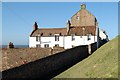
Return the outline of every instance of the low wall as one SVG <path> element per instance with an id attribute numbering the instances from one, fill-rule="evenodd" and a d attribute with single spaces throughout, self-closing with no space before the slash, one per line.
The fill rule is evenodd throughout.
<path id="1" fill-rule="evenodd" d="M 3 71 L 2 73 L 3 79 L 12 78 L 12 79 L 15 78 L 15 79 L 18 78 L 25 79 L 23 78 L 30 79 L 38 78 L 43 79 L 49 79 L 57 75 L 67 69 L 75 64 L 80 61 L 89 56 L 88 50 L 88 46 L 87 45 L 85 46 L 79 46 L 65 51 L 52 55 L 42 59 L 37 60 L 33 62 L 28 63 L 18 67 Z"/>
<path id="2" fill-rule="evenodd" d="M 65 50 L 63 47 L 53 47 L 51 54 L 55 54 L 61 52 Z"/>
<path id="3" fill-rule="evenodd" d="M 93 43 L 89 45 L 91 45 L 91 53 L 93 53 L 97 48 L 97 43 Z"/>

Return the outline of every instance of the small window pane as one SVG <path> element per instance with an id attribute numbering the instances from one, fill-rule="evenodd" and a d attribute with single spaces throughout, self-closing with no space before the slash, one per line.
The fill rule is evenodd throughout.
<path id="1" fill-rule="evenodd" d="M 59 36 L 56 36 L 55 34 L 55 41 L 59 41 Z"/>

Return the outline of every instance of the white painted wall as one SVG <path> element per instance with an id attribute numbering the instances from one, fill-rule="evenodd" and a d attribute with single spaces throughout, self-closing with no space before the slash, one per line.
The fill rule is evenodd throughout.
<path id="1" fill-rule="evenodd" d="M 83 37 L 77 36 L 75 36 L 75 40 L 73 41 L 72 42 L 72 37 L 70 36 L 59 36 L 59 41 L 55 41 L 55 37 L 53 36 L 49 37 L 41 37 L 41 41 L 36 41 L 36 37 L 29 37 L 29 47 L 36 47 L 36 44 L 40 44 L 41 42 L 41 47 L 45 48 L 44 47 L 45 44 L 49 44 L 49 47 L 54 48 L 52 47 L 56 45 L 54 44 L 59 44 L 60 47 L 64 47 L 66 49 L 72 48 L 72 44 L 74 46 L 84 45 L 88 45 L 92 43 L 97 42 L 97 36 L 91 36 L 91 40 L 88 41 L 87 38 L 87 36 L 81 36 Z"/>
<path id="2" fill-rule="evenodd" d="M 63 36 L 59 36 L 59 41 L 55 41 L 55 37 L 53 36 L 51 37 L 41 37 L 41 47 L 44 47 L 45 44 L 49 44 L 49 48 L 50 47 L 54 48 L 52 47 L 56 45 L 54 44 L 59 44 L 60 47 L 63 47 Z"/>
<path id="3" fill-rule="evenodd" d="M 36 37 L 29 37 L 29 47 L 36 47 Z"/>
<path id="4" fill-rule="evenodd" d="M 105 31 L 105 34 L 102 29 L 99 34 L 99 35 L 102 41 L 104 39 L 108 41 L 109 40 L 107 35 Z"/>
<path id="5" fill-rule="evenodd" d="M 87 38 L 87 36 L 81 36 L 83 37 L 77 36 L 75 36 L 75 40 L 73 41 L 72 42 L 72 37 L 70 36 L 66 36 L 65 39 L 65 46 L 64 47 L 65 49 L 72 48 L 72 44 L 74 46 L 84 45 L 88 45 L 92 43 L 97 42 L 97 36 L 93 37 L 95 36 L 91 36 L 91 40 L 88 41 Z"/>

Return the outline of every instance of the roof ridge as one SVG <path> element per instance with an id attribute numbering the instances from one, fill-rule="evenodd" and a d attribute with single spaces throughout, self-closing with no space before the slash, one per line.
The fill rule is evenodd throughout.
<path id="1" fill-rule="evenodd" d="M 67 29 L 65 28 L 38 28 L 41 29 Z"/>

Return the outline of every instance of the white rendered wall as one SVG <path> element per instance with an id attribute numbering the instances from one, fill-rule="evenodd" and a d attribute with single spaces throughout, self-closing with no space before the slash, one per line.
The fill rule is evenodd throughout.
<path id="1" fill-rule="evenodd" d="M 29 47 L 36 47 L 36 37 L 29 37 Z"/>
<path id="2" fill-rule="evenodd" d="M 29 47 L 36 47 L 37 44 L 41 44 L 41 46 L 43 49 L 45 44 L 49 44 L 49 47 L 53 48 L 53 46 L 56 46 L 54 45 L 59 44 L 60 47 L 64 47 L 63 44 L 63 39 L 64 37 L 63 36 L 59 36 L 59 41 L 55 41 L 55 37 L 53 36 L 49 37 L 42 37 L 41 36 L 40 41 L 36 41 L 36 37 L 29 37 Z"/>
<path id="3" fill-rule="evenodd" d="M 87 36 L 81 36 L 83 37 L 77 36 L 75 36 L 75 40 L 73 42 L 71 38 L 73 37 L 70 36 L 65 36 L 65 46 L 64 47 L 65 49 L 72 48 L 72 46 L 86 45 L 88 45 L 92 43 L 97 42 L 97 36 L 91 36 L 91 39 L 89 40 L 87 40 Z"/>
<path id="4" fill-rule="evenodd" d="M 45 44 L 49 44 L 49 48 L 50 47 L 54 48 L 52 47 L 56 45 L 54 44 L 59 44 L 60 47 L 63 47 L 63 36 L 59 36 L 59 41 L 55 41 L 55 37 L 53 36 L 51 37 L 41 37 L 41 47 L 44 47 Z"/>
<path id="5" fill-rule="evenodd" d="M 92 43 L 97 42 L 97 36 L 93 36 L 89 37 L 92 39 L 88 40 L 87 41 L 87 36 L 81 36 L 83 37 L 77 36 L 75 36 L 75 40 L 73 41 L 72 42 L 72 37 L 70 36 L 59 36 L 59 41 L 55 41 L 55 37 L 53 36 L 49 37 L 41 37 L 41 40 L 40 38 L 41 41 L 36 41 L 36 37 L 29 37 L 29 47 L 36 47 L 37 44 L 41 44 L 41 46 L 43 49 L 45 44 L 49 44 L 49 47 L 54 48 L 52 47 L 56 45 L 54 44 L 59 44 L 60 47 L 64 47 L 66 49 L 72 48 L 72 46 L 86 45 L 88 45 Z"/>
<path id="6" fill-rule="evenodd" d="M 99 35 L 102 41 L 104 39 L 108 40 L 107 34 L 105 33 L 101 30 L 99 34 Z"/>

